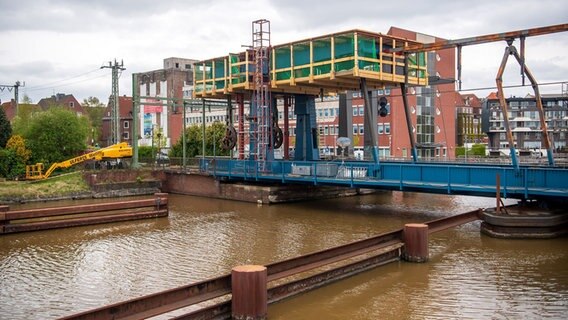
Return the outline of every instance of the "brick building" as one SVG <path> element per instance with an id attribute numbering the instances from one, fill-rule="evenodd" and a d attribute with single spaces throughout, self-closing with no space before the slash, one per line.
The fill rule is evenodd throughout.
<path id="1" fill-rule="evenodd" d="M 119 101 L 118 105 L 119 109 L 119 114 L 120 142 L 126 142 L 130 145 L 132 145 L 133 138 L 132 133 L 132 124 L 133 120 L 132 111 L 132 97 L 123 96 L 119 96 Z M 102 131 L 101 138 L 102 146 L 108 146 L 113 144 L 112 129 L 111 131 L 112 121 L 112 110 L 113 100 L 111 95 L 108 104 L 104 112 L 102 120 Z"/>
<path id="2" fill-rule="evenodd" d="M 193 80 L 193 65 L 197 60 L 171 57 L 163 60 L 164 65 L 163 69 L 139 73 L 138 76 L 138 84 L 141 101 L 139 117 L 141 125 L 139 135 L 141 138 L 140 145 L 151 145 L 151 137 L 153 130 L 160 130 L 166 137 L 166 146 L 168 147 L 176 143 L 181 136 L 183 129 L 183 110 L 181 105 L 175 104 L 170 100 L 166 106 L 159 105 L 165 102 L 164 98 L 175 98 L 179 99 L 186 98 L 190 95 L 191 87 Z"/>
<path id="3" fill-rule="evenodd" d="M 487 137 L 482 129 L 482 102 L 475 94 L 466 94 L 462 95 L 456 92 L 456 101 L 458 102 L 456 105 L 456 128 L 457 138 L 456 142 L 458 146 L 462 146 L 467 145 L 468 147 L 472 144 L 487 143 Z"/>
<path id="4" fill-rule="evenodd" d="M 43 98 L 37 103 L 44 111 L 53 106 L 61 106 L 69 110 L 74 112 L 78 115 L 84 115 L 85 113 L 82 106 L 76 98 L 71 94 L 58 93 L 48 98 Z"/>

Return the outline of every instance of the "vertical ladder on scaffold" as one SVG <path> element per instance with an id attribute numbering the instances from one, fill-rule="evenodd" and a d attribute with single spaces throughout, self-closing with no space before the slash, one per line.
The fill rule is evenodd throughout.
<path id="1" fill-rule="evenodd" d="M 253 46 L 255 57 L 254 84 L 253 102 L 256 107 L 256 130 L 255 134 L 256 142 L 256 157 L 258 164 L 258 168 L 260 172 L 266 171 L 266 162 L 271 159 L 268 159 L 272 145 L 271 140 L 272 133 L 270 84 L 269 73 L 270 33 L 270 22 L 265 19 L 257 20 L 252 22 Z"/>

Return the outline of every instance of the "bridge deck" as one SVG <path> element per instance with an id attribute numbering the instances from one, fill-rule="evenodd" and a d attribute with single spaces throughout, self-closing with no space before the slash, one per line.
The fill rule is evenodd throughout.
<path id="1" fill-rule="evenodd" d="M 516 171 L 511 165 L 498 165 L 442 163 L 383 162 L 379 164 L 351 161 L 347 162 L 335 161 L 331 162 L 275 161 L 265 167 L 270 169 L 263 172 L 259 171 L 257 162 L 249 160 L 202 159 L 201 169 L 224 180 L 239 180 L 291 184 L 333 185 L 360 188 L 380 189 L 463 195 L 471 195 L 495 197 L 497 176 L 500 176 L 501 193 L 503 197 L 521 199 L 550 198 L 568 200 L 568 169 L 555 167 L 523 166 Z"/>

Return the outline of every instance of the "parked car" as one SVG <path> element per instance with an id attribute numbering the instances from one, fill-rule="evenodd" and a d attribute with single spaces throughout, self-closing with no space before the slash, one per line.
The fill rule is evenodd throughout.
<path id="1" fill-rule="evenodd" d="M 169 164 L 170 162 L 169 156 L 166 154 L 161 152 L 156 154 L 156 164 Z"/>

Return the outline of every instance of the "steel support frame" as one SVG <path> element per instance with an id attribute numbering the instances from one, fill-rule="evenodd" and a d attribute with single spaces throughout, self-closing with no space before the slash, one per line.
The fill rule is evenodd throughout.
<path id="1" fill-rule="evenodd" d="M 417 163 L 417 154 L 415 138 L 413 133 L 412 126 L 412 122 L 410 117 L 410 113 L 407 96 L 407 88 L 405 83 L 400 83 L 401 89 L 403 104 L 405 112 L 405 116 L 410 143 L 411 147 L 412 159 L 413 163 Z"/>
<path id="2" fill-rule="evenodd" d="M 521 67 L 521 73 L 528 77 L 535 94 L 536 104 L 539 115 L 542 133 L 542 139 L 547 150 L 548 165 L 554 166 L 553 150 L 549 138 L 540 92 L 538 87 L 538 83 L 526 65 L 524 59 L 524 53 L 522 58 L 517 51 L 516 47 L 512 44 L 514 39 L 508 39 L 507 43 L 501 64 L 496 77 L 496 83 L 498 91 L 498 96 L 500 103 L 508 141 L 513 166 L 518 170 L 519 168 L 519 162 L 517 158 L 513 135 L 510 126 L 508 114 L 508 106 L 505 97 L 503 87 L 503 80 L 502 78 L 509 56 L 513 55 Z M 524 50 L 524 45 L 522 40 L 522 46 Z"/>
<path id="3" fill-rule="evenodd" d="M 370 144 L 373 161 L 375 164 L 379 164 L 378 144 L 377 133 L 376 116 L 372 116 L 377 113 L 372 111 L 372 107 L 373 109 L 372 103 L 371 96 L 367 86 L 366 79 L 364 78 L 360 78 L 360 83 L 361 93 L 364 99 L 364 119 L 365 135 L 370 138 Z"/>

